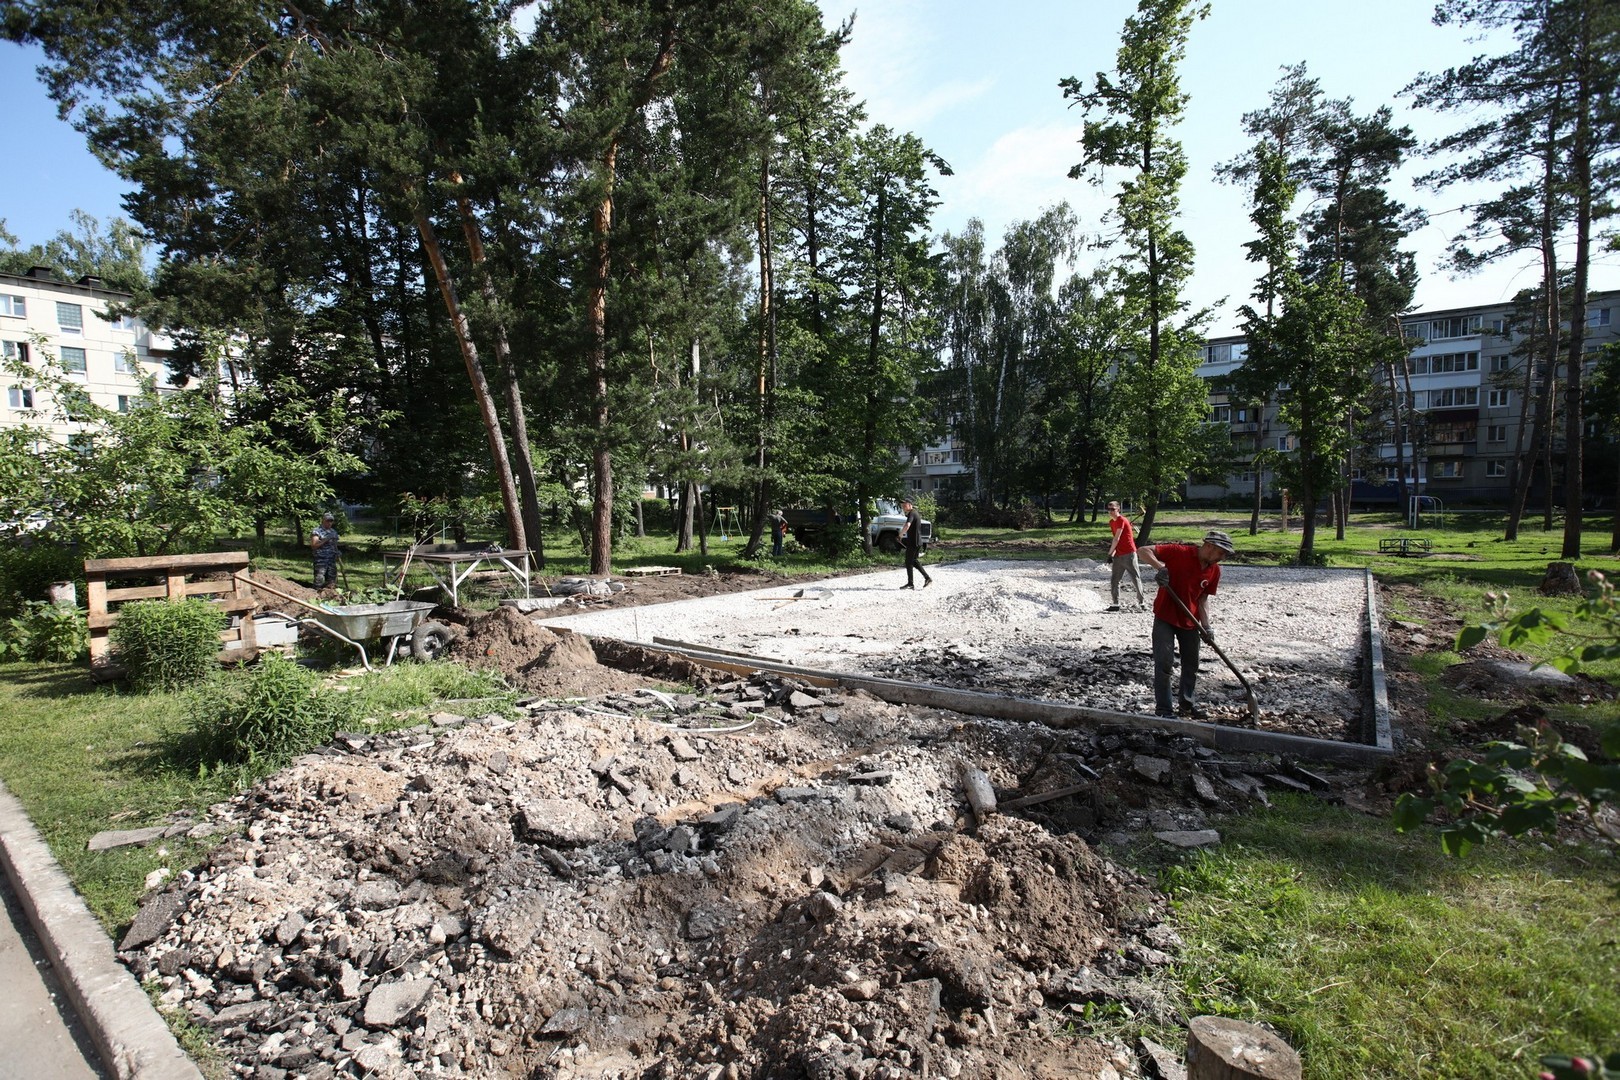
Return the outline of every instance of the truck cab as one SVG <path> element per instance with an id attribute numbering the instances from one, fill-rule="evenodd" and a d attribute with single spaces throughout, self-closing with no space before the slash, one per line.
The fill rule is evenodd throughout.
<path id="1" fill-rule="evenodd" d="M 900 506 L 887 500 L 877 500 L 876 511 L 870 525 L 870 534 L 873 547 L 883 551 L 893 553 L 901 550 L 900 531 L 905 522 L 905 514 Z M 919 550 L 926 551 L 932 540 L 932 523 L 927 519 L 922 519 L 920 525 Z"/>

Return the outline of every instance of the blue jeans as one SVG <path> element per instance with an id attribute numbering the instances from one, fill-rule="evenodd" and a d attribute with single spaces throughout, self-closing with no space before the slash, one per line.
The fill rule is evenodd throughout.
<path id="1" fill-rule="evenodd" d="M 1159 715 L 1173 715 L 1176 710 L 1170 694 L 1170 677 L 1177 649 L 1182 657 L 1177 701 L 1188 708 L 1193 705 L 1201 647 L 1201 634 L 1199 629 L 1182 629 L 1156 617 L 1152 630 L 1155 707 Z"/>

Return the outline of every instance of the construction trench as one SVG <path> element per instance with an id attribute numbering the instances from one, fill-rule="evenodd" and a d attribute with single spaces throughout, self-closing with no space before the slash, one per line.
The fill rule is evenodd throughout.
<path id="1" fill-rule="evenodd" d="M 1105 566 L 1076 562 L 966 562 L 935 568 L 932 588 L 900 592 L 897 570 L 640 607 L 614 605 L 537 621 L 510 608 L 470 619 L 451 656 L 502 671 L 527 693 L 517 719 L 444 713 L 407 732 L 349 732 L 190 825 L 229 837 L 207 859 L 153 893 L 119 945 L 120 957 L 193 1023 L 211 1029 L 237 1075 L 261 1077 L 812 1078 L 1112 1078 L 1174 1076 L 1176 1053 L 1141 1039 L 1128 1044 L 1087 1038 L 1084 1016 L 1121 1009 L 1173 1030 L 1188 1020 L 1170 973 L 1180 945 L 1153 884 L 1108 857 L 1147 844 L 1189 849 L 1220 843 L 1215 818 L 1286 791 L 1352 803 L 1391 743 L 1367 574 L 1228 565 L 1212 608 L 1219 642 L 1256 687 L 1261 715 L 1251 722 L 1238 682 L 1206 648 L 1198 689 L 1216 724 L 1152 718 L 1147 612 L 1110 612 Z"/>

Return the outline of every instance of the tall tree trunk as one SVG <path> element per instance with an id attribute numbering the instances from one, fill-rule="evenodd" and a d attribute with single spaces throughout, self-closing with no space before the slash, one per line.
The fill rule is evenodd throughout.
<path id="1" fill-rule="evenodd" d="M 489 266 L 478 224 L 467 196 L 457 196 L 455 203 L 462 214 L 462 232 L 467 238 L 467 251 L 480 294 L 489 313 L 489 332 L 492 336 L 507 400 L 507 415 L 512 426 L 512 457 L 518 490 L 523 500 L 523 533 L 535 555 L 536 565 L 547 565 L 539 517 L 539 490 L 535 483 L 535 460 L 528 444 L 528 417 L 523 408 L 523 389 L 518 385 L 517 370 L 501 310 L 501 299 L 496 294 L 496 285 L 489 275 Z"/>
<path id="2" fill-rule="evenodd" d="M 768 473 L 769 459 L 769 433 L 773 413 L 775 357 L 775 315 L 773 302 L 774 276 L 770 195 L 770 160 L 768 151 L 762 154 L 759 183 L 759 203 L 756 226 L 759 255 L 759 312 L 758 353 L 756 373 L 756 405 L 758 416 L 755 453 L 756 479 L 752 520 L 749 538 L 743 553 L 748 559 L 760 555 L 763 530 L 770 511 L 771 484 Z"/>
<path id="3" fill-rule="evenodd" d="M 468 324 L 433 226 L 419 201 L 413 207 L 413 217 L 426 254 L 432 267 L 473 388 L 475 398 L 484 424 L 492 463 L 501 492 L 506 515 L 509 542 L 516 548 L 526 548 L 526 537 L 520 503 L 508 457 L 500 419 Z"/>
<path id="4" fill-rule="evenodd" d="M 1578 560 L 1581 555 L 1583 484 L 1583 408 L 1582 397 L 1585 327 L 1593 210 L 1592 181 L 1592 118 L 1597 105 L 1593 79 L 1593 3 L 1583 3 L 1580 10 L 1580 39 L 1576 59 L 1576 121 L 1570 159 L 1576 203 L 1576 230 L 1566 384 L 1565 431 L 1565 527 L 1561 556 L 1567 560 Z"/>
<path id="5" fill-rule="evenodd" d="M 869 333 L 867 391 L 863 421 L 862 461 L 872 461 L 876 452 L 876 414 L 879 406 L 878 395 L 885 276 L 884 272 L 887 190 L 880 178 L 875 209 L 874 281 Z M 858 488 L 858 517 L 860 522 L 862 547 L 866 554 L 871 554 L 871 514 L 867 504 L 872 493 L 868 490 L 864 470 Z"/>
<path id="6" fill-rule="evenodd" d="M 473 272 L 483 301 L 488 311 L 497 363 L 502 374 L 511 428 L 515 478 L 520 492 L 527 547 L 533 549 L 535 565 L 545 566 L 541 513 L 523 402 L 517 371 L 510 347 L 505 321 L 500 312 L 498 295 L 488 270 L 486 253 L 469 200 L 462 194 L 457 199 Z"/>
<path id="7" fill-rule="evenodd" d="M 613 465 L 609 436 L 610 408 L 607 371 L 606 296 L 609 281 L 611 257 L 610 240 L 618 142 L 616 134 L 610 142 L 601 162 L 601 174 L 604 190 L 592 213 L 593 247 L 586 307 L 588 339 L 587 384 L 590 397 L 593 436 L 592 471 L 595 484 L 590 532 L 590 573 L 595 576 L 610 575 L 612 564 Z"/>

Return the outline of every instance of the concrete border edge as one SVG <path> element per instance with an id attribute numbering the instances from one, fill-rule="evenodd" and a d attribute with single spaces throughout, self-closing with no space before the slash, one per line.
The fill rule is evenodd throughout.
<path id="1" fill-rule="evenodd" d="M 1384 750 L 1393 752 L 1394 714 L 1389 701 L 1381 628 L 1376 596 L 1377 584 L 1371 569 L 1366 569 L 1366 603 L 1369 664 L 1374 744 Z"/>
<path id="2" fill-rule="evenodd" d="M 111 941 L 88 909 L 19 802 L 0 781 L 0 861 L 40 941 L 57 968 L 65 990 L 109 1073 L 121 1080 L 202 1080 L 202 1073 L 184 1052 L 134 976 L 116 959 Z"/>
<path id="3" fill-rule="evenodd" d="M 1390 748 L 1167 718 L 1150 717 L 1046 701 L 957 689 L 950 687 L 805 668 L 733 652 L 711 652 L 698 645 L 659 638 L 655 643 L 626 643 L 669 652 L 724 668 L 762 670 L 861 689 L 892 703 L 944 708 L 966 714 L 1045 723 L 1058 729 L 1096 723 L 1140 729 L 1174 731 L 1215 749 L 1290 754 L 1313 760 L 1360 766 L 1375 765 L 1390 758 Z"/>

